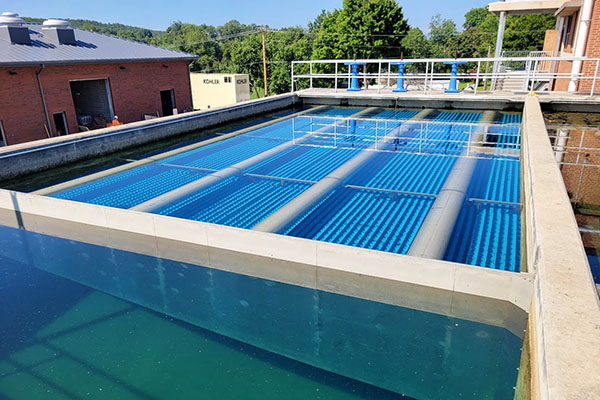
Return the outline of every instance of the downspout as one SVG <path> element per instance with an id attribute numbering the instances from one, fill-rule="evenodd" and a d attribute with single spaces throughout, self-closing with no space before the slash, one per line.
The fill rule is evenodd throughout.
<path id="1" fill-rule="evenodd" d="M 46 121 L 48 130 L 47 133 L 51 137 L 53 137 L 52 128 L 50 122 L 49 116 L 46 103 L 42 85 L 41 83 L 40 76 L 41 72 L 45 69 L 45 65 L 41 63 L 41 67 L 40 70 L 36 72 L 36 76 L 40 94 L 44 111 Z"/>
<path id="2" fill-rule="evenodd" d="M 585 53 L 586 45 L 592 13 L 594 0 L 584 0 L 581 18 L 577 35 L 577 42 L 574 54 L 574 57 L 583 57 Z M 575 60 L 573 63 L 571 73 L 571 78 L 568 89 L 569 92 L 576 92 L 578 87 L 578 79 L 576 76 L 581 72 L 582 62 L 581 60 Z"/>

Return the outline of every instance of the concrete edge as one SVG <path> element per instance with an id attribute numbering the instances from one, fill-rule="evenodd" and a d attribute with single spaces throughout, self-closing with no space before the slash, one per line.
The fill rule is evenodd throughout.
<path id="1" fill-rule="evenodd" d="M 83 203 L 4 190 L 0 190 L 0 222 L 6 225 L 72 240 L 185 262 L 262 278 L 416 308 L 422 308 L 426 311 L 503 326 L 517 334 L 524 329 L 517 320 L 529 310 L 533 278 L 528 274 L 500 271 L 437 260 L 431 260 L 261 232 Z M 519 312 L 506 312 L 499 304 L 512 304 Z M 495 307 L 477 306 L 477 299 L 494 303 Z M 373 286 L 393 288 L 384 293 L 374 290 Z M 467 296 L 471 300 L 460 302 L 453 299 Z M 445 300 L 437 302 L 430 299 L 442 296 Z M 360 283 L 368 281 L 372 283 L 366 286 Z"/>
<path id="2" fill-rule="evenodd" d="M 61 165 L 95 157 L 169 137 L 196 130 L 209 128 L 224 123 L 292 106 L 300 101 L 296 94 L 288 93 L 267 98 L 248 101 L 231 106 L 226 106 L 209 110 L 198 111 L 145 121 L 140 121 L 120 126 L 47 139 L 9 146 L 0 149 L 0 179 L 4 180 L 52 168 Z"/>
<path id="3" fill-rule="evenodd" d="M 559 168 L 555 162 L 539 101 L 536 97 L 527 97 L 523 117 L 523 162 L 526 227 L 529 271 L 535 272 L 534 293 L 530 318 L 535 319 L 531 325 L 536 332 L 530 332 L 533 379 L 532 386 L 538 391 L 540 399 L 594 399 L 600 392 L 600 381 L 597 376 L 600 369 L 600 302 L 596 292 L 585 252 Z"/>

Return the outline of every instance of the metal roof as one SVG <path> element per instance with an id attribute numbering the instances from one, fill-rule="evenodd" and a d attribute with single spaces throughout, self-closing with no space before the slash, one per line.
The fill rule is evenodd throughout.
<path id="1" fill-rule="evenodd" d="M 192 60 L 198 56 L 182 52 L 163 48 L 147 44 L 80 29 L 74 28 L 76 45 L 61 45 L 44 37 L 41 24 L 23 24 L 29 29 L 31 40 L 31 45 L 13 44 L 5 40 L 0 39 L 0 66 L 12 66 L 46 64 L 106 63 L 123 62 L 186 60 Z"/>

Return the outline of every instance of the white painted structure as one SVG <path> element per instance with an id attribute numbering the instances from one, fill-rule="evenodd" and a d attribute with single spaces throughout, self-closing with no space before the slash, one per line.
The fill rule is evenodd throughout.
<path id="1" fill-rule="evenodd" d="M 194 109 L 202 110 L 234 104 L 241 102 L 250 100 L 249 78 L 247 74 L 215 74 L 191 73 L 190 77 L 193 105 Z"/>

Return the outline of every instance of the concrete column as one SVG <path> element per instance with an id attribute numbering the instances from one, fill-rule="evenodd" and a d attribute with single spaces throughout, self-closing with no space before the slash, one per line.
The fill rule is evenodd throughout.
<path id="1" fill-rule="evenodd" d="M 499 22 L 497 34 L 496 45 L 494 56 L 496 58 L 501 57 L 502 52 L 503 42 L 505 29 L 506 15 L 506 11 L 501 11 L 499 18 Z M 495 61 L 494 63 L 493 72 L 497 72 L 499 68 L 499 62 Z"/>
<path id="2" fill-rule="evenodd" d="M 589 28 L 591 21 L 594 0 L 584 0 L 577 35 L 574 57 L 582 57 L 585 55 L 585 51 Z M 569 83 L 568 91 L 573 92 L 577 91 L 578 85 L 578 78 L 575 76 L 581 72 L 582 62 L 577 60 L 573 62 L 571 73 L 571 79 Z"/>
<path id="3" fill-rule="evenodd" d="M 485 111 L 479 123 L 474 135 L 470 138 L 471 144 L 464 150 L 451 171 L 419 230 L 407 254 L 413 256 L 427 258 L 442 259 L 464 203 L 468 187 L 478 159 L 467 157 L 467 148 L 475 148 L 479 145 L 488 125 L 493 122 L 496 111 Z"/>

